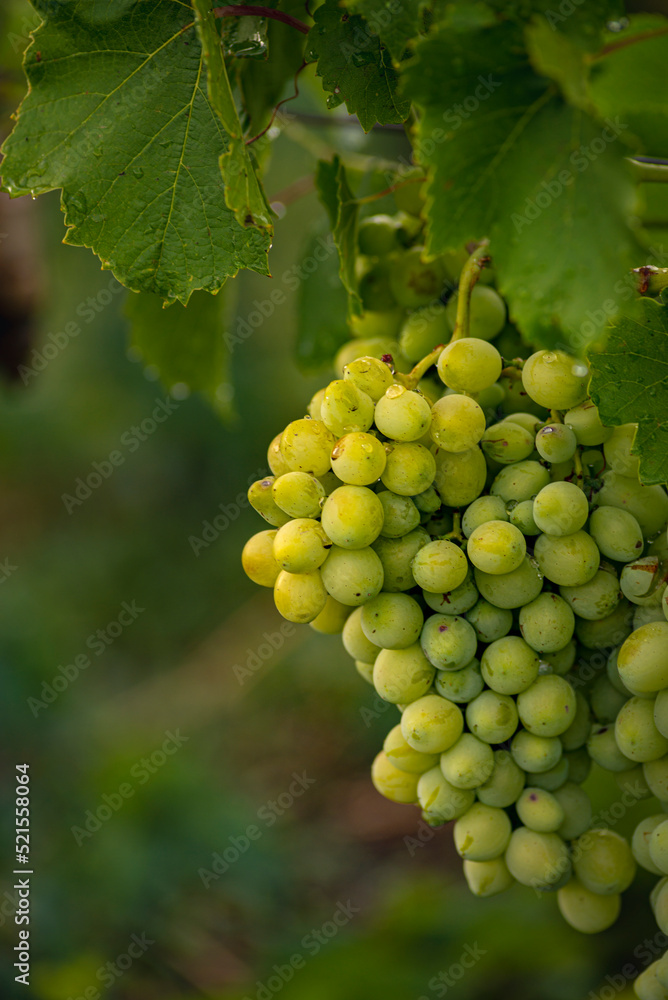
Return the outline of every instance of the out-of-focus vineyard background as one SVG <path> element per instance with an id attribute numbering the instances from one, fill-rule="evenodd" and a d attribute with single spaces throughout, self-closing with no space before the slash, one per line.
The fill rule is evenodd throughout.
<path id="1" fill-rule="evenodd" d="M 358 676 L 337 639 L 283 624 L 271 602 L 241 574 L 239 556 L 246 537 L 265 526 L 244 502 L 246 487 L 266 469 L 266 444 L 289 420 L 301 415 L 312 392 L 328 377 L 300 372 L 294 353 L 296 300 L 323 278 L 303 269 L 309 240 L 328 229 L 315 194 L 295 181 L 312 173 L 315 156 L 342 149 L 356 156 L 409 156 L 403 131 L 388 129 L 365 136 L 341 113 L 338 126 L 321 123 L 324 107 L 306 72 L 288 126 L 273 147 L 265 186 L 288 203 L 270 259 L 274 283 L 246 271 L 236 282 L 227 330 L 257 311 L 270 313 L 232 350 L 226 424 L 196 396 L 172 399 L 128 349 L 123 292 L 87 250 L 65 246 L 57 193 L 39 201 L 0 201 L 0 360 L 7 371 L 23 359 L 23 378 L 5 379 L 0 396 L 0 642 L 3 797 L 0 933 L 6 955 L 0 988 L 3 997 L 175 1000 L 283 997 L 356 1000 L 445 996 L 556 1000 L 631 994 L 620 971 L 630 964 L 640 971 L 660 951 L 646 898 L 652 879 L 645 873 L 625 896 L 623 917 L 612 931 L 586 939 L 562 923 L 553 897 L 518 889 L 493 900 L 475 900 L 465 887 L 449 829 L 429 832 L 414 809 L 383 801 L 369 783 L 369 763 L 397 717 Z M 14 983 L 13 806 L 15 764 L 29 762 L 32 793 L 32 980 L 29 988 Z M 2 132 L 23 90 L 19 57 L 36 15 L 26 3 L 15 1 L 2 9 Z M 620 798 L 617 787 L 595 770 L 588 782 L 597 809 Z M 110 473 L 87 497 L 77 485 L 97 469 Z M 614 825 L 630 834 L 639 810 Z M 270 307 L 271 287 L 281 287 L 285 301 Z"/>

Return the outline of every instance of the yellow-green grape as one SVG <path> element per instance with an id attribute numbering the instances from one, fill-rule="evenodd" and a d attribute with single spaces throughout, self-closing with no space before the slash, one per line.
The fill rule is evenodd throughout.
<path id="1" fill-rule="evenodd" d="M 566 601 L 554 593 L 544 592 L 531 602 L 520 609 L 519 618 L 520 630 L 525 641 L 534 650 L 542 654 L 556 652 L 565 647 L 572 638 L 575 622 L 573 611 Z"/>
<path id="2" fill-rule="evenodd" d="M 484 285 L 478 284 L 473 287 L 470 302 L 470 315 L 469 324 L 471 338 L 478 338 L 485 342 L 491 340 L 500 333 L 506 323 L 506 309 L 504 301 L 494 289 Z M 446 308 L 449 321 L 453 330 L 456 322 L 458 294 L 451 297 Z"/>
<path id="3" fill-rule="evenodd" d="M 299 518 L 290 521 L 277 530 L 274 542 L 274 556 L 281 569 L 293 573 L 309 573 L 319 568 L 327 557 L 331 548 L 331 542 L 317 519 Z"/>
<path id="4" fill-rule="evenodd" d="M 404 321 L 399 336 L 399 345 L 404 356 L 414 363 L 420 360 L 438 346 L 450 338 L 450 327 L 447 317 L 445 307 L 438 301 L 423 308 L 416 310 L 408 315 Z"/>
<path id="5" fill-rule="evenodd" d="M 568 781 L 581 785 L 587 778 L 591 770 L 592 760 L 586 746 L 573 751 L 564 751 L 563 757 L 567 760 L 568 766 Z"/>
<path id="6" fill-rule="evenodd" d="M 475 394 L 475 398 L 489 419 L 495 416 L 498 408 L 504 400 L 505 394 L 501 384 L 497 382 L 481 391 Z"/>
<path id="7" fill-rule="evenodd" d="M 355 660 L 355 667 L 358 673 L 365 681 L 371 685 L 373 685 L 373 663 L 365 663 L 359 660 Z"/>
<path id="8" fill-rule="evenodd" d="M 664 874 L 652 860 L 649 849 L 651 836 L 654 830 L 660 825 L 666 821 L 666 813 L 662 813 L 643 817 L 636 826 L 631 841 L 631 848 L 633 856 L 638 865 L 655 875 L 660 875 Z"/>
<path id="9" fill-rule="evenodd" d="M 363 356 L 352 361 L 343 367 L 343 379 L 353 383 L 357 388 L 370 397 L 373 402 L 377 401 L 393 383 L 393 377 L 390 367 L 383 361 L 377 358 L 369 356 Z"/>
<path id="10" fill-rule="evenodd" d="M 338 488 L 327 498 L 322 508 L 321 520 L 323 529 L 331 541 L 340 548 L 353 549 L 363 549 L 376 540 L 383 525 L 383 510 L 382 505 L 376 494 L 366 487 L 345 485 Z"/>
<path id="11" fill-rule="evenodd" d="M 342 379 L 337 379 L 328 384 L 321 405 L 321 418 L 326 427 L 339 439 L 349 432 L 365 432 L 372 426 L 374 415 L 374 404 L 370 397 L 356 386 L 353 381 Z"/>
<path id="12" fill-rule="evenodd" d="M 610 829 L 593 829 L 582 835 L 573 845 L 573 863 L 576 876 L 587 889 L 601 895 L 611 895 L 625 891 L 632 883 L 636 870 L 636 864 L 629 844 L 624 837 Z"/>
<path id="13" fill-rule="evenodd" d="M 390 357 L 394 360 L 395 366 L 400 356 L 398 341 L 391 335 L 377 335 L 373 337 L 358 339 L 354 339 L 344 344 L 337 353 L 333 365 L 335 372 L 342 378 L 346 366 L 359 358 L 370 357 L 380 360 L 384 357 Z M 366 315 L 376 315 L 385 316 L 385 313 L 374 314 L 368 313 Z"/>
<path id="14" fill-rule="evenodd" d="M 431 687 L 436 672 L 422 652 L 420 647 L 417 643 L 405 649 L 393 650 L 381 650 L 374 663 L 373 682 L 377 692 L 384 700 L 394 704 L 407 705 L 423 697 Z"/>
<path id="15" fill-rule="evenodd" d="M 472 806 L 475 799 L 475 793 L 469 790 L 454 788 L 443 776 L 440 767 L 436 766 L 422 775 L 419 780 L 417 791 L 419 804 L 424 811 L 425 819 L 433 824 L 446 822 L 464 815 Z"/>
<path id="16" fill-rule="evenodd" d="M 272 492 L 275 503 L 283 512 L 294 518 L 309 518 L 318 517 L 320 510 L 320 501 L 325 495 L 324 487 L 314 476 L 303 472 L 291 471 L 277 478 L 273 483 Z"/>
<path id="17" fill-rule="evenodd" d="M 384 575 L 384 582 L 383 589 L 388 592 L 397 592 L 411 589 L 415 584 L 411 567 L 413 559 L 420 548 L 429 542 L 429 535 L 420 527 L 399 538 L 389 538 L 379 537 L 373 544 L 373 548 L 380 559 Z"/>
<path id="18" fill-rule="evenodd" d="M 575 691 L 576 705 L 573 719 L 567 729 L 559 735 L 565 750 L 575 750 L 585 745 L 591 732 L 591 715 L 589 702 L 580 691 Z"/>
<path id="19" fill-rule="evenodd" d="M 566 462 L 572 458 L 577 447 L 577 441 L 576 436 L 572 429 L 565 424 L 551 423 L 542 427 L 535 436 L 535 447 L 542 458 L 551 463 L 559 463 Z"/>
<path id="20" fill-rule="evenodd" d="M 602 487 L 593 498 L 593 503 L 597 506 L 611 506 L 627 510 L 635 517 L 645 537 L 652 537 L 664 527 L 668 518 L 668 495 L 662 486 L 644 486 L 635 479 L 619 475 L 613 471 L 608 471 L 601 477 Z"/>
<path id="21" fill-rule="evenodd" d="M 281 435 L 280 448 L 281 456 L 292 471 L 309 472 L 316 476 L 324 476 L 330 469 L 330 453 L 338 438 L 325 425 L 322 421 L 305 418 L 289 423 Z"/>
<path id="22" fill-rule="evenodd" d="M 385 490 L 377 494 L 383 509 L 384 518 L 381 535 L 388 538 L 399 538 L 416 528 L 420 522 L 420 513 L 413 499 Z"/>
<path id="23" fill-rule="evenodd" d="M 484 685 L 480 670 L 479 661 L 475 658 L 465 666 L 456 671 L 438 671 L 434 682 L 434 686 L 438 694 L 454 702 L 464 704 L 470 702 L 482 692 Z"/>
<path id="24" fill-rule="evenodd" d="M 454 744 L 463 731 L 463 716 L 459 706 L 436 694 L 428 694 L 410 703 L 404 710 L 401 723 L 402 732 L 407 742 L 415 749 L 427 753 L 441 753 Z"/>
<path id="25" fill-rule="evenodd" d="M 467 549 L 467 556 L 478 570 L 491 575 L 500 575 L 509 573 L 521 566 L 526 554 L 526 541 L 520 530 L 509 522 L 492 520 L 486 522 L 474 529 L 468 540 Z"/>
<path id="26" fill-rule="evenodd" d="M 282 434 L 278 433 L 272 440 L 267 451 L 267 461 L 270 469 L 274 476 L 278 477 L 283 475 L 291 470 L 281 453 L 280 446 Z"/>
<path id="27" fill-rule="evenodd" d="M 449 452 L 439 448 L 436 455 L 434 484 L 444 504 L 455 508 L 468 505 L 478 497 L 484 488 L 487 472 L 484 455 L 478 446 L 469 450 L 457 453 Z"/>
<path id="28" fill-rule="evenodd" d="M 382 483 L 389 490 L 403 496 L 412 496 L 422 493 L 430 487 L 434 481 L 436 474 L 436 460 L 429 450 L 421 444 L 414 442 L 397 442 L 387 446 L 387 459 L 385 469 L 381 476 Z"/>
<path id="29" fill-rule="evenodd" d="M 373 435 L 365 432 L 350 432 L 337 441 L 331 453 L 332 470 L 342 483 L 358 486 L 367 486 L 377 481 L 384 470 L 386 462 L 385 446 Z"/>
<path id="30" fill-rule="evenodd" d="M 523 639 L 517 636 L 506 636 L 490 643 L 484 650 L 481 660 L 481 673 L 488 687 L 502 695 L 514 695 L 529 688 L 539 676 L 539 658 Z"/>
<path id="31" fill-rule="evenodd" d="M 494 769 L 494 755 L 490 745 L 480 740 L 470 733 L 463 733 L 455 744 L 441 754 L 440 761 L 441 770 L 445 778 L 456 788 L 474 789 L 485 783 L 490 777 Z"/>
<path id="32" fill-rule="evenodd" d="M 520 826 L 512 833 L 505 857 L 506 863 L 511 874 L 521 884 L 532 888 L 545 890 L 557 888 L 566 883 L 570 877 L 572 869 L 567 846 L 557 833 L 542 833 Z"/>
<path id="33" fill-rule="evenodd" d="M 477 445 L 485 433 L 485 415 L 479 404 L 471 398 L 460 394 L 453 393 L 441 397 L 432 407 L 430 433 L 435 443 L 447 451 L 457 453 L 468 451 Z"/>
<path id="34" fill-rule="evenodd" d="M 625 597 L 636 604 L 648 604 L 653 605 L 661 602 L 656 600 L 655 586 L 659 581 L 659 561 L 657 557 L 651 555 L 644 558 L 634 560 L 623 567 L 620 579 L 620 587 Z"/>
<path id="35" fill-rule="evenodd" d="M 660 870 L 664 874 L 668 874 L 668 819 L 654 828 L 649 839 L 649 853 L 653 862 Z"/>
<path id="36" fill-rule="evenodd" d="M 594 725 L 587 741 L 587 748 L 589 755 L 593 761 L 606 770 L 615 772 L 627 771 L 631 762 L 620 750 L 615 739 L 614 726 L 606 725 Z"/>
<path id="37" fill-rule="evenodd" d="M 478 393 L 490 387 L 499 379 L 503 365 L 501 356 L 495 347 L 483 340 L 472 337 L 465 337 L 454 341 L 447 345 L 439 356 L 437 367 L 439 377 L 448 388 L 460 393 Z"/>
<path id="38" fill-rule="evenodd" d="M 511 697 L 489 690 L 485 690 L 466 706 L 466 719 L 469 729 L 479 738 L 485 742 L 495 745 L 506 741 L 511 737 L 517 728 L 518 718 L 515 702 Z"/>
<path id="39" fill-rule="evenodd" d="M 637 431 L 637 424 L 630 423 L 614 427 L 612 434 L 603 444 L 603 450 L 608 467 L 618 474 L 632 478 L 638 477 L 639 469 L 639 459 L 636 455 L 632 455 L 631 451 Z"/>
<path id="40" fill-rule="evenodd" d="M 307 407 L 307 414 L 313 419 L 321 419 L 321 408 L 323 397 L 324 399 L 325 388 L 323 387 L 316 392 L 312 397 Z"/>
<path id="41" fill-rule="evenodd" d="M 589 447 L 602 444 L 611 436 L 613 429 L 604 426 L 600 419 L 597 407 L 591 400 L 587 399 L 564 414 L 564 423 L 574 431 L 578 444 Z"/>
<path id="42" fill-rule="evenodd" d="M 491 643 L 507 635 L 513 625 L 513 616 L 511 610 L 498 608 L 481 598 L 466 614 L 466 618 L 473 627 L 479 640 L 486 643 Z"/>
<path id="43" fill-rule="evenodd" d="M 422 753 L 412 748 L 403 737 L 400 724 L 396 724 L 388 733 L 383 744 L 383 749 L 389 761 L 397 768 L 408 773 L 420 775 L 437 766 L 439 761 L 438 756 Z"/>
<path id="44" fill-rule="evenodd" d="M 550 416 L 545 408 L 534 402 L 525 390 L 521 378 L 521 372 L 508 374 L 504 375 L 498 381 L 504 392 L 504 398 L 502 404 L 502 409 L 504 413 L 512 415 L 516 412 L 531 412 L 545 420 Z"/>
<path id="45" fill-rule="evenodd" d="M 577 646 L 575 640 L 571 640 L 563 649 L 553 653 L 545 653 L 541 654 L 542 660 L 551 667 L 553 673 L 560 675 L 565 675 L 571 670 L 574 664 L 577 653 Z"/>
<path id="46" fill-rule="evenodd" d="M 534 439 L 538 430 L 542 424 L 541 418 L 534 413 L 518 411 L 502 418 L 502 422 L 508 422 L 522 426 Z"/>
<path id="47" fill-rule="evenodd" d="M 480 861 L 488 861 L 501 856 L 508 846 L 511 835 L 511 824 L 507 814 L 504 810 L 477 802 L 456 821 L 453 831 L 454 844 L 458 854 L 465 860 Z"/>
<path id="48" fill-rule="evenodd" d="M 527 459 L 502 468 L 493 481 L 490 488 L 490 493 L 499 496 L 507 503 L 511 501 L 521 501 L 531 499 L 550 482 L 550 473 L 544 466 L 533 460 Z"/>
<path id="49" fill-rule="evenodd" d="M 531 784 L 535 787 L 540 788 L 546 791 L 552 792 L 559 788 L 568 780 L 569 774 L 569 765 L 563 754 L 557 763 L 546 771 L 538 772 L 534 772 L 531 777 Z"/>
<path id="50" fill-rule="evenodd" d="M 408 595 L 401 593 L 381 593 L 363 606 L 361 617 L 362 630 L 370 641 L 385 649 L 403 649 L 416 643 L 419 638 L 423 622 L 423 615 L 418 602 Z"/>
<path id="51" fill-rule="evenodd" d="M 546 534 L 538 536 L 534 548 L 534 556 L 544 576 L 552 582 L 564 587 L 577 587 L 585 584 L 594 577 L 600 565 L 600 554 L 593 539 L 583 530 L 557 537 Z"/>
<path id="52" fill-rule="evenodd" d="M 422 394 L 397 384 L 392 384 L 377 402 L 375 408 L 375 424 L 379 431 L 387 437 L 395 441 L 412 442 L 422 437 L 428 429 L 431 421 L 431 406 Z"/>
<path id="53" fill-rule="evenodd" d="M 374 760 L 371 771 L 372 782 L 377 791 L 386 798 L 394 802 L 404 804 L 412 804 L 417 802 L 417 789 L 419 776 L 399 769 L 390 761 L 385 753 L 381 751 Z"/>
<path id="54" fill-rule="evenodd" d="M 562 351 L 540 350 L 532 355 L 525 361 L 522 371 L 522 382 L 525 390 L 533 400 L 548 409 L 569 410 L 581 403 L 587 397 L 587 385 L 589 378 L 589 371 L 586 364 Z"/>
<path id="55" fill-rule="evenodd" d="M 321 567 L 322 579 L 327 593 L 344 605 L 359 606 L 377 595 L 383 587 L 383 568 L 380 560 L 372 548 L 351 550 L 332 545 L 329 555 Z"/>
<path id="56" fill-rule="evenodd" d="M 440 594 L 435 594 L 425 590 L 422 591 L 422 597 L 430 608 L 439 613 L 458 615 L 465 614 L 478 600 L 478 591 L 475 585 L 472 574 L 469 570 L 463 583 L 451 591 Z"/>
<path id="57" fill-rule="evenodd" d="M 620 601 L 616 608 L 611 614 L 600 620 L 588 620 L 576 617 L 575 634 L 581 645 L 589 649 L 609 649 L 611 644 L 623 641 L 632 631 L 632 623 L 633 607 L 625 601 Z"/>
<path id="58" fill-rule="evenodd" d="M 495 462 L 506 465 L 528 458 L 534 448 L 534 438 L 532 434 L 519 424 L 514 423 L 509 418 L 499 423 L 494 424 L 487 428 L 482 437 L 481 446 L 484 453 Z"/>
<path id="59" fill-rule="evenodd" d="M 642 971 L 633 982 L 634 993 L 638 1000 L 665 1000 L 668 995 L 668 991 L 660 981 L 657 974 L 656 963 L 653 963 Z"/>
<path id="60" fill-rule="evenodd" d="M 494 769 L 489 779 L 477 789 L 478 799 L 485 804 L 502 808 L 507 808 L 516 802 L 520 795 L 525 784 L 526 776 L 524 771 L 517 765 L 508 751 L 504 750 L 495 750 L 494 755 Z"/>
<path id="61" fill-rule="evenodd" d="M 526 787 L 518 799 L 516 805 L 517 812 L 521 823 L 530 830 L 544 833 L 557 832 L 564 819 L 564 811 L 558 800 L 548 791 L 535 787 Z"/>
<path id="62" fill-rule="evenodd" d="M 272 491 L 275 480 L 273 476 L 252 483 L 248 491 L 248 500 L 253 509 L 263 517 L 270 524 L 278 528 L 290 521 L 290 516 L 280 509 L 275 502 Z"/>
<path id="63" fill-rule="evenodd" d="M 332 635 L 341 633 L 348 618 L 351 613 L 351 608 L 341 604 L 332 597 L 328 595 L 325 606 L 318 616 L 309 623 L 311 628 L 322 634 Z"/>
<path id="64" fill-rule="evenodd" d="M 372 311 L 368 310 L 358 315 L 351 315 L 348 320 L 348 325 L 351 336 L 362 340 L 382 338 L 396 340 L 404 319 L 404 309 L 396 308 L 380 311 Z"/>
<path id="65" fill-rule="evenodd" d="M 462 518 L 462 531 L 468 539 L 476 528 L 489 521 L 507 521 L 508 517 L 505 504 L 501 497 L 488 495 L 480 497 L 472 502 L 465 511 Z"/>
<path id="66" fill-rule="evenodd" d="M 642 763 L 659 759 L 668 751 L 668 740 L 659 731 L 654 722 L 654 701 L 639 697 L 631 697 L 620 710 L 615 721 L 615 738 L 621 752 L 631 760 Z"/>
<path id="67" fill-rule="evenodd" d="M 509 871 L 502 856 L 486 861 L 479 861 L 465 860 L 463 864 L 463 872 L 469 888 L 472 894 L 478 897 L 489 897 L 505 891 L 513 885 L 515 881 Z"/>
<path id="68" fill-rule="evenodd" d="M 572 534 L 579 531 L 584 525 L 589 515 L 589 506 L 584 492 L 574 483 L 564 482 L 554 482 L 545 486 L 535 497 L 533 513 L 535 521 L 541 531 L 550 536 L 559 537 Z"/>
<path id="69" fill-rule="evenodd" d="M 361 254 L 376 256 L 384 256 L 399 246 L 398 235 L 400 228 L 400 222 L 394 217 L 384 214 L 378 214 L 361 220 L 358 229 L 358 247 Z"/>
<path id="70" fill-rule="evenodd" d="M 326 496 L 330 495 L 334 490 L 343 484 L 341 480 L 336 476 L 334 472 L 331 470 L 321 476 L 316 477 L 323 487 Z"/>
<path id="71" fill-rule="evenodd" d="M 642 768 L 644 778 L 652 794 L 662 802 L 668 802 L 668 756 L 643 763 Z"/>
<path id="72" fill-rule="evenodd" d="M 287 620 L 298 623 L 308 623 L 315 619 L 325 607 L 327 599 L 327 593 L 322 581 L 321 574 L 318 570 L 302 573 L 293 573 L 282 570 L 277 577 L 274 587 L 274 599 L 277 610 Z"/>
<path id="73" fill-rule="evenodd" d="M 350 612 L 343 627 L 342 636 L 343 645 L 346 651 L 352 658 L 372 665 L 380 652 L 380 648 L 366 637 L 361 624 L 362 607 L 357 607 Z"/>
<path id="74" fill-rule="evenodd" d="M 265 587 L 273 587 L 281 568 L 274 557 L 274 542 L 277 532 L 273 530 L 266 530 L 255 534 L 247 541 L 242 552 L 242 566 L 247 576 L 256 584 Z"/>
<path id="75" fill-rule="evenodd" d="M 432 593 L 441 594 L 455 589 L 463 583 L 467 576 L 468 566 L 466 556 L 462 550 L 452 542 L 445 540 L 437 540 L 429 543 L 420 549 L 413 560 L 412 567 L 414 577 L 418 586 Z"/>
<path id="76" fill-rule="evenodd" d="M 668 622 L 652 622 L 641 627 L 627 637 L 617 655 L 617 665 L 620 677 L 625 686 L 636 695 L 650 695 L 668 687 Z"/>
<path id="77" fill-rule="evenodd" d="M 464 618 L 457 616 L 436 614 L 429 617 L 424 624 L 420 640 L 423 651 L 431 663 L 439 670 L 459 670 L 468 664 L 475 655 L 477 647 L 477 639 L 474 629 Z"/>
<path id="78" fill-rule="evenodd" d="M 618 918 L 621 907 L 621 896 L 617 894 L 603 896 L 589 890 L 577 879 L 573 878 L 557 891 L 557 900 L 560 912 L 567 923 L 576 930 L 586 934 L 598 933 L 608 929 Z"/>
<path id="79" fill-rule="evenodd" d="M 441 505 L 441 500 L 433 486 L 431 486 L 421 494 L 415 495 L 412 499 L 419 511 L 423 513 L 434 513 L 440 509 Z"/>
<path id="80" fill-rule="evenodd" d="M 510 573 L 496 575 L 485 573 L 477 569 L 475 571 L 475 581 L 480 594 L 489 602 L 500 608 L 518 608 L 534 600 L 542 590 L 543 576 L 535 560 L 525 556 L 521 564 Z"/>
<path id="81" fill-rule="evenodd" d="M 547 737 L 535 735 L 525 730 L 520 730 L 513 738 L 511 744 L 511 752 L 516 764 L 526 772 L 531 774 L 547 771 L 556 766 L 562 755 L 563 750 L 562 745 L 557 737 Z"/>
<path id="82" fill-rule="evenodd" d="M 552 674 L 546 674 L 538 677 L 531 686 L 522 691 L 518 696 L 517 705 L 520 720 L 526 729 L 533 735 L 547 737 L 556 737 L 567 730 L 575 716 L 576 706 L 575 691 L 565 678 Z"/>
<path id="83" fill-rule="evenodd" d="M 579 617 L 589 620 L 599 620 L 605 618 L 613 612 L 617 606 L 621 597 L 618 580 L 613 570 L 608 568 L 598 570 L 588 582 L 580 586 L 570 587 L 560 586 L 560 592 L 561 596 Z"/>
<path id="84" fill-rule="evenodd" d="M 520 502 L 512 501 L 508 506 L 507 516 L 511 524 L 515 525 L 525 536 L 534 536 L 539 534 L 540 530 L 536 524 L 533 515 L 533 500 L 528 499 Z"/>
<path id="85" fill-rule="evenodd" d="M 572 840 L 578 837 L 591 827 L 592 819 L 592 804 L 588 794 L 577 784 L 568 781 L 553 792 L 553 796 L 562 808 L 564 817 L 556 832 L 565 840 Z"/>
<path id="86" fill-rule="evenodd" d="M 439 298 L 443 290 L 445 275 L 442 265 L 438 260 L 426 262 L 422 259 L 425 248 L 421 246 L 414 246 L 404 252 L 396 254 L 390 269 L 390 285 L 392 294 L 399 304 L 410 309 L 424 306 Z"/>

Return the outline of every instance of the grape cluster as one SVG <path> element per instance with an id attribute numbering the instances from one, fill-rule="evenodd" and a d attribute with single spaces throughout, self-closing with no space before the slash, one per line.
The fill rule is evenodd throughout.
<path id="1" fill-rule="evenodd" d="M 273 526 L 248 540 L 241 560 L 250 579 L 272 589 L 281 615 L 327 634 L 339 634 L 360 675 L 400 714 L 371 767 L 375 789 L 394 802 L 416 805 L 432 827 L 454 820 L 454 840 L 470 890 L 479 897 L 497 894 L 517 882 L 541 892 L 554 891 L 566 922 L 588 934 L 611 926 L 638 864 L 663 877 L 651 897 L 659 926 L 668 935 L 668 815 L 663 811 L 640 822 L 631 845 L 614 830 L 592 827 L 592 804 L 583 784 L 593 765 L 615 773 L 622 789 L 632 784 L 668 810 L 668 497 L 664 487 L 641 485 L 632 448 L 636 426 L 604 427 L 587 392 L 588 366 L 562 351 L 539 350 L 523 362 L 505 363 L 495 345 L 461 330 L 407 374 L 396 371 L 391 358 L 366 355 L 346 361 L 339 377 L 313 396 L 306 415 L 290 423 L 268 446 L 272 475 L 250 486 L 250 503 Z M 638 977 L 639 997 L 668 996 L 668 957 Z"/>

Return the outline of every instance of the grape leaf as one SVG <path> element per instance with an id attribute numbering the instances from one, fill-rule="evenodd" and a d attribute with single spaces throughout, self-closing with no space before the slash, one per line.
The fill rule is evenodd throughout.
<path id="1" fill-rule="evenodd" d="M 326 366 L 330 367 L 337 350 L 351 338 L 347 328 L 347 294 L 340 280 L 336 253 L 328 242 L 332 237 L 322 232 L 309 238 L 300 259 L 317 261 L 318 265 L 300 284 L 297 309 L 297 331 L 296 354 L 298 363 L 306 371 L 321 370 Z"/>
<path id="2" fill-rule="evenodd" d="M 189 390 L 202 393 L 222 417 L 232 417 L 231 399 L 232 395 L 229 383 L 229 355 L 224 342 L 224 292 L 213 295 L 198 290 L 191 295 L 187 308 L 177 302 L 164 309 L 160 296 L 149 293 L 130 294 L 126 300 L 125 313 L 131 321 L 131 346 L 147 366 L 151 365 L 155 367 L 163 384 L 168 390 L 177 385 L 187 386 Z"/>
<path id="3" fill-rule="evenodd" d="M 350 189 L 345 168 L 337 155 L 331 162 L 319 161 L 316 170 L 316 186 L 320 199 L 328 213 L 339 258 L 339 273 L 341 282 L 348 294 L 348 306 L 350 313 L 361 313 L 361 301 L 357 291 L 356 264 L 358 252 L 357 236 L 358 232 L 359 205 Z"/>
<path id="4" fill-rule="evenodd" d="M 397 94 L 397 76 L 388 51 L 381 46 L 378 36 L 363 17 L 343 11 L 336 0 L 326 0 L 314 13 L 314 24 L 308 36 L 309 58 L 317 60 L 317 75 L 321 77 L 324 89 L 330 93 L 327 103 L 331 109 L 345 102 L 350 114 L 356 114 L 365 132 L 369 131 L 375 123 L 402 123 L 408 116 L 411 103 Z"/>
<path id="5" fill-rule="evenodd" d="M 530 59 L 536 72 L 549 77 L 557 82 L 566 99 L 571 103 L 589 110 L 590 104 L 587 88 L 588 66 L 585 52 L 572 38 L 554 30 L 545 18 L 536 17 L 525 27 L 525 39 Z"/>
<path id="6" fill-rule="evenodd" d="M 400 62 L 405 55 L 408 43 L 420 33 L 423 24 L 422 15 L 427 2 L 418 0 L 343 0 L 347 9 L 363 16 L 370 29 L 377 34 L 390 53 L 395 63 Z"/>
<path id="7" fill-rule="evenodd" d="M 83 0 L 54 4 L 46 0 L 35 0 L 35 7 L 45 18 L 24 58 L 30 89 L 20 108 L 15 128 L 4 145 L 3 186 L 13 196 L 61 188 L 68 244 L 90 246 L 118 279 L 132 289 L 186 302 L 194 289 L 219 290 L 226 278 L 244 267 L 268 274 L 266 255 L 271 240 L 267 229 L 240 225 L 226 204 L 219 159 L 230 143 L 206 93 L 203 56 L 190 7 L 175 0 L 126 0 L 112 5 Z"/>
<path id="8" fill-rule="evenodd" d="M 612 426 L 628 423 L 639 423 L 632 452 L 640 456 L 640 478 L 646 485 L 668 483 L 668 309 L 650 298 L 637 302 L 637 313 L 634 317 L 624 316 L 612 327 L 605 350 L 590 357 L 591 377 L 590 393 L 605 424 Z"/>
<path id="9" fill-rule="evenodd" d="M 588 0 L 581 2 L 556 3 L 554 0 L 486 0 L 490 7 L 496 10 L 505 17 L 524 23 L 528 22 L 533 14 L 543 15 L 550 30 L 555 33 L 562 33 L 570 38 L 580 47 L 592 51 L 598 50 L 602 36 L 608 23 L 620 18 L 624 15 L 624 3 L 620 0 Z"/>
<path id="10" fill-rule="evenodd" d="M 429 172 L 427 187 L 428 249 L 434 254 L 462 247 L 469 241 L 489 236 L 502 294 L 507 298 L 511 317 L 530 341 L 546 347 L 565 342 L 577 352 L 597 336 L 626 287 L 622 280 L 640 250 L 629 224 L 634 189 L 625 163 L 624 122 L 600 122 L 563 101 L 553 84 L 533 72 L 524 49 L 521 29 L 509 23 L 471 32 L 456 32 L 442 25 L 416 46 L 416 57 L 405 67 L 406 90 L 422 111 L 416 133 L 416 153 Z"/>

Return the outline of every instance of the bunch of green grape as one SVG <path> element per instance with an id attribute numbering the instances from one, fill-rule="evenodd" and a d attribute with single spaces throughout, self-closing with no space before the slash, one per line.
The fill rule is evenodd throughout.
<path id="1" fill-rule="evenodd" d="M 293 421 L 271 442 L 267 456 L 272 475 L 251 485 L 249 501 L 271 526 L 248 540 L 241 560 L 250 579 L 272 589 L 281 615 L 327 634 L 339 634 L 358 672 L 399 714 L 372 766 L 373 786 L 391 801 L 417 806 L 432 827 L 454 821 L 453 834 L 469 888 L 478 896 L 494 895 L 518 883 L 541 893 L 554 890 L 565 921 L 584 933 L 603 931 L 613 923 L 638 864 L 662 877 L 651 899 L 659 925 L 668 935 L 668 815 L 662 811 L 640 822 L 631 845 L 615 831 L 593 825 L 592 804 L 583 784 L 592 766 L 616 773 L 621 789 L 632 787 L 668 806 L 668 495 L 663 487 L 641 485 L 633 445 L 636 426 L 604 427 L 588 394 L 588 365 L 562 351 L 539 350 L 523 362 L 505 363 L 494 343 L 461 330 L 407 374 L 398 372 L 387 352 L 348 359 L 337 377 L 311 399 L 306 415 Z M 668 959 L 649 968 L 636 982 L 639 998 L 668 996 Z"/>

